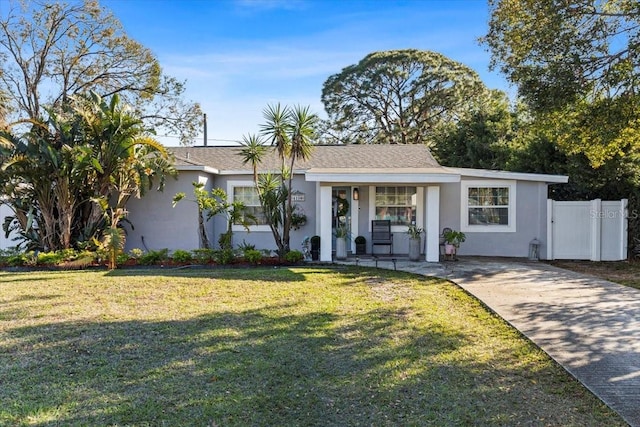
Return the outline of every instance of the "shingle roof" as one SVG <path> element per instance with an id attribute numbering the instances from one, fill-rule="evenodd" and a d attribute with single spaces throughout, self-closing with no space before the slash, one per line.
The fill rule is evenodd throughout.
<path id="1" fill-rule="evenodd" d="M 425 145 L 327 145 L 315 146 L 310 159 L 306 161 L 296 161 L 294 166 L 296 170 L 306 170 L 312 168 L 352 169 L 359 168 L 384 169 L 441 168 Z M 207 166 L 221 171 L 251 171 L 251 165 L 242 163 L 242 157 L 239 153 L 241 146 L 212 146 L 200 147 L 170 147 L 176 158 L 176 166 Z M 277 170 L 280 166 L 280 160 L 271 148 L 261 165 L 261 170 Z"/>

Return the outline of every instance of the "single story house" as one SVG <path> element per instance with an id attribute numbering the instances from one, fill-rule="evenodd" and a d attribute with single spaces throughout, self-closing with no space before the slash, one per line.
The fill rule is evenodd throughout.
<path id="1" fill-rule="evenodd" d="M 444 167 L 437 163 L 425 145 L 315 145 L 310 160 L 297 162 L 294 167 L 293 192 L 294 202 L 307 218 L 307 222 L 291 234 L 291 249 L 300 249 L 304 237 L 320 236 L 320 261 L 331 261 L 335 247 L 333 232 L 337 225 L 346 225 L 352 234 L 350 251 L 355 253 L 354 237 L 363 236 L 367 240 L 367 254 L 388 253 L 390 248 L 371 245 L 371 228 L 373 219 L 390 219 L 394 233 L 393 254 L 400 255 L 408 253 L 407 227 L 412 224 L 425 229 L 422 239 L 422 253 L 426 261 L 437 262 L 440 258 L 441 233 L 445 227 L 465 232 L 467 238 L 457 253 L 464 255 L 527 257 L 530 243 L 536 237 L 540 242 L 540 257 L 546 258 L 547 214 L 547 189 L 549 184 L 567 183 L 567 176 Z M 178 180 L 168 180 L 164 192 L 150 192 L 142 199 L 129 201 L 129 219 L 134 226 L 128 233 L 126 248 L 158 249 L 162 248 L 191 250 L 200 247 L 196 204 L 185 200 L 172 208 L 172 197 L 179 192 L 193 195 L 192 181 L 202 183 L 207 190 L 217 187 L 224 189 L 231 200 L 241 199 L 251 211 L 259 216 L 260 206 L 254 187 L 252 165 L 243 164 L 239 146 L 199 146 L 195 147 L 171 147 L 179 174 Z M 241 225 L 234 225 L 233 244 L 237 245 L 245 242 L 259 249 L 277 249 L 268 225 L 259 223 L 251 226 L 249 233 Z M 207 223 L 207 232 L 212 243 L 217 245 L 218 236 L 226 230 L 226 218 L 217 216 Z M 260 166 L 260 172 L 278 172 L 281 161 L 271 152 Z"/>

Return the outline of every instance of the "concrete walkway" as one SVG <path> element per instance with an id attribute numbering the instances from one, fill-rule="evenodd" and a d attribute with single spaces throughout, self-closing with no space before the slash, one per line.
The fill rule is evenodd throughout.
<path id="1" fill-rule="evenodd" d="M 540 263 L 505 259 L 465 259 L 441 263 L 412 262 L 398 257 L 396 262 L 381 258 L 377 262 L 379 268 L 402 270 L 451 280 L 476 297 L 534 342 L 631 425 L 640 427 L 640 290 L 627 287 Z M 376 261 L 372 259 L 358 259 L 358 265 L 375 267 Z M 340 263 L 356 264 L 355 258 Z"/>

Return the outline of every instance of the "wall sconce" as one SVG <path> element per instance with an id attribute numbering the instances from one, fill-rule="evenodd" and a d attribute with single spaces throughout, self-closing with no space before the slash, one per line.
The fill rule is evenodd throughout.
<path id="1" fill-rule="evenodd" d="M 353 191 L 353 195 L 352 193 L 353 199 L 354 200 L 359 200 L 359 190 L 358 188 L 354 188 Z"/>

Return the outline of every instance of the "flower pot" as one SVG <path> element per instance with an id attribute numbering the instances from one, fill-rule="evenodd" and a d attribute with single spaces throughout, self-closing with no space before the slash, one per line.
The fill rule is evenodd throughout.
<path id="1" fill-rule="evenodd" d="M 448 255 L 454 255 L 456 252 L 456 246 L 451 244 L 445 244 L 445 254 Z"/>
<path id="2" fill-rule="evenodd" d="M 416 261 L 420 260 L 420 247 L 421 239 L 417 238 L 410 238 L 409 241 L 409 260 L 412 261 Z"/>
<path id="3" fill-rule="evenodd" d="M 343 260 L 347 258 L 346 242 L 346 238 L 338 237 L 336 239 L 336 259 L 341 260 Z"/>

